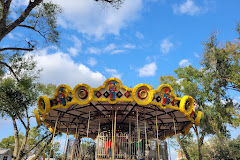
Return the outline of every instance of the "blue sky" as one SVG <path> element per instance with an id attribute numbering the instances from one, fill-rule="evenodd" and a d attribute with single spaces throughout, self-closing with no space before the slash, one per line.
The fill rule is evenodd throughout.
<path id="1" fill-rule="evenodd" d="M 39 49 L 30 54 L 34 54 L 35 58 L 38 62 L 38 68 L 44 68 L 40 76 L 40 81 L 46 83 L 63 84 L 69 84 L 72 88 L 79 83 L 86 83 L 94 87 L 101 85 L 107 78 L 114 77 L 119 78 L 127 87 L 133 87 L 140 83 L 148 83 L 156 88 L 159 84 L 159 76 L 171 75 L 175 76 L 174 70 L 181 66 L 182 67 L 189 65 L 199 68 L 199 63 L 202 57 L 203 47 L 201 42 L 207 40 L 213 30 L 218 31 L 220 41 L 234 40 L 237 36 L 235 30 L 236 22 L 240 20 L 239 13 L 240 0 L 234 0 L 229 1 L 217 0 L 126 0 L 122 7 L 118 10 L 90 0 L 52 0 L 63 7 L 63 12 L 58 18 L 59 29 L 61 33 L 60 47 L 53 46 L 43 47 L 39 45 Z M 17 29 L 7 36 L 1 45 L 8 46 L 10 42 L 14 44 L 24 37 L 23 31 Z M 7 121 L 0 119 L 0 130 L 7 128 L 6 133 L 0 134 L 0 139 L 13 133 L 11 123 L 6 127 Z M 27 1 L 15 0 L 15 5 L 23 5 Z M 240 94 L 234 92 L 234 97 L 236 101 L 240 101 Z"/>

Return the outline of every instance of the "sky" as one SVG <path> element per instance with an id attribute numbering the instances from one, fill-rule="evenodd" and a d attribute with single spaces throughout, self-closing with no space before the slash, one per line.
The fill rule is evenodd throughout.
<path id="1" fill-rule="evenodd" d="M 237 36 L 235 29 L 237 21 L 240 21 L 239 0 L 232 0 L 230 1 L 222 0 L 126 0 L 119 9 L 113 8 L 91 0 L 51 0 L 62 6 L 63 11 L 58 17 L 57 21 L 59 25 L 58 28 L 61 32 L 60 46 L 56 46 L 40 47 L 28 55 L 35 55 L 35 59 L 38 63 L 37 67 L 43 69 L 40 75 L 40 81 L 44 83 L 53 83 L 57 85 L 64 84 L 68 84 L 73 88 L 79 83 L 85 83 L 95 87 L 101 85 L 107 78 L 114 77 L 119 78 L 123 84 L 129 87 L 133 87 L 140 83 L 146 83 L 156 88 L 159 86 L 159 77 L 169 75 L 176 76 L 174 72 L 178 67 L 184 67 L 190 65 L 200 69 L 200 62 L 202 58 L 203 48 L 202 42 L 207 40 L 213 31 L 218 31 L 218 40 L 222 42 L 235 39 Z M 24 36 L 24 32 L 16 29 L 5 38 L 1 45 L 7 46 L 9 42 L 16 43 Z M 1 133 L 0 138 L 1 139 L 13 133 L 10 121 L 1 119 L 0 122 L 0 130 L 7 128 L 5 133 Z M 14 3 L 17 6 L 26 4 L 26 0 L 15 0 Z M 240 101 L 240 95 L 234 92 L 232 96 L 236 101 Z M 234 129 L 233 136 L 238 133 Z"/>

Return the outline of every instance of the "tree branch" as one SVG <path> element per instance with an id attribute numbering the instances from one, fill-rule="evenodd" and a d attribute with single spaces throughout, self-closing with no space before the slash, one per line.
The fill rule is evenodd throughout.
<path id="1" fill-rule="evenodd" d="M 22 119 L 18 114 L 16 114 L 18 118 L 21 122 L 26 130 L 27 130 L 27 127 L 25 123 Z"/>
<path id="2" fill-rule="evenodd" d="M 46 40 L 47 40 L 45 36 L 38 30 L 34 29 L 36 28 L 28 25 L 21 25 L 21 24 L 17 26 L 22 27 L 30 29 L 38 33 Z"/>
<path id="3" fill-rule="evenodd" d="M 177 134 L 176 137 L 176 139 L 182 149 L 187 160 L 190 160 L 191 159 L 188 153 L 188 152 L 185 147 L 184 144 L 183 144 L 179 134 Z"/>
<path id="4" fill-rule="evenodd" d="M 14 76 L 19 83 L 19 80 L 17 76 L 13 70 L 11 66 L 10 66 L 6 63 L 2 61 L 0 61 L 0 65 L 1 64 L 7 67 Z"/>
<path id="5" fill-rule="evenodd" d="M 49 139 L 45 144 L 36 155 L 32 160 L 36 160 L 40 155 L 46 147 L 47 146 L 51 143 L 52 139 L 50 137 Z"/>
<path id="6" fill-rule="evenodd" d="M 3 9 L 2 14 L 2 18 L 0 20 L 0 25 L 3 27 L 7 26 L 6 25 L 6 21 L 10 6 L 12 0 L 7 0 L 6 2 L 2 1 L 1 2 L 3 6 L 2 5 Z"/>
<path id="7" fill-rule="evenodd" d="M 203 132 L 200 138 L 200 145 L 203 145 L 203 141 L 206 134 L 206 132 Z"/>
<path id="8" fill-rule="evenodd" d="M 2 31 L 2 35 L 0 37 L 0 42 L 3 38 L 4 37 L 14 29 L 23 22 L 33 9 L 43 1 L 44 0 L 34 0 L 33 2 L 29 1 L 29 3 L 27 7 L 15 21 L 7 26 L 8 27 L 4 27 L 4 31 Z"/>
<path id="9" fill-rule="evenodd" d="M 27 108 L 25 108 L 26 115 L 27 119 L 27 125 L 26 125 L 20 116 L 18 116 L 21 121 L 23 124 L 26 130 L 25 136 L 22 142 L 22 144 L 18 154 L 17 159 L 21 159 L 25 156 L 23 156 L 25 151 L 26 146 L 29 135 L 30 127 L 29 118 Z"/>
<path id="10" fill-rule="evenodd" d="M 51 133 L 50 133 L 44 137 L 39 141 L 31 148 L 25 153 L 24 152 L 24 156 L 31 152 L 34 148 L 35 148 L 43 141 L 51 135 Z M 51 138 L 50 139 L 51 141 Z"/>
<path id="11" fill-rule="evenodd" d="M 0 48 L 0 51 L 11 50 L 16 50 L 29 51 L 33 51 L 33 48 L 26 48 L 12 47 L 8 47 L 4 48 Z"/>

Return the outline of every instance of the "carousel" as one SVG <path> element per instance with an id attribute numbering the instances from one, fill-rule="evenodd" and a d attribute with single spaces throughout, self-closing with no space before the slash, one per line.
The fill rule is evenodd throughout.
<path id="1" fill-rule="evenodd" d="M 42 123 L 47 126 L 52 133 L 54 138 L 55 133 L 62 132 L 66 134 L 66 146 L 64 147 L 65 159 L 74 160 L 80 159 L 84 147 L 86 147 L 86 139 L 91 138 L 95 147 L 91 159 L 101 160 L 110 159 L 168 159 L 163 153 L 164 140 L 178 133 L 187 134 L 193 125 L 198 126 L 201 118 L 202 112 L 196 110 L 197 106 L 194 99 L 190 96 L 185 96 L 181 98 L 176 96 L 171 86 L 163 84 L 156 89 L 152 89 L 151 85 L 145 84 L 139 84 L 132 88 L 125 87 L 120 80 L 115 78 L 110 78 L 105 81 L 103 85 L 97 88 L 93 88 L 86 84 L 78 84 L 73 90 L 67 85 L 61 85 L 57 88 L 56 93 L 51 99 L 46 96 L 40 96 L 38 100 L 38 110 L 34 110 L 36 120 L 39 125 Z M 74 135 L 74 142 L 68 139 L 69 135 Z"/>

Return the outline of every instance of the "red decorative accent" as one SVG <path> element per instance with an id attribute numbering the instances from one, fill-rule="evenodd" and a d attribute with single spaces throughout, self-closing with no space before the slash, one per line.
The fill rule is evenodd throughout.
<path id="1" fill-rule="evenodd" d="M 95 95 L 99 98 L 99 96 L 100 98 L 102 94 L 100 93 L 102 92 L 97 91 Z"/>
<path id="2" fill-rule="evenodd" d="M 164 92 L 165 92 L 163 96 L 163 106 L 168 105 L 170 101 L 170 94 L 171 90 L 168 88 L 164 88 Z"/>
<path id="3" fill-rule="evenodd" d="M 147 98 L 148 94 L 148 91 L 145 89 L 140 89 L 138 92 L 138 96 L 140 99 L 144 99 Z"/>
<path id="4" fill-rule="evenodd" d="M 129 98 L 131 95 L 131 93 L 127 91 L 124 95 L 125 95 L 125 97 Z"/>
<path id="5" fill-rule="evenodd" d="M 83 88 L 84 89 L 80 89 L 78 93 L 78 95 L 81 99 L 85 99 L 88 95 L 88 91 L 87 90 Z"/>

